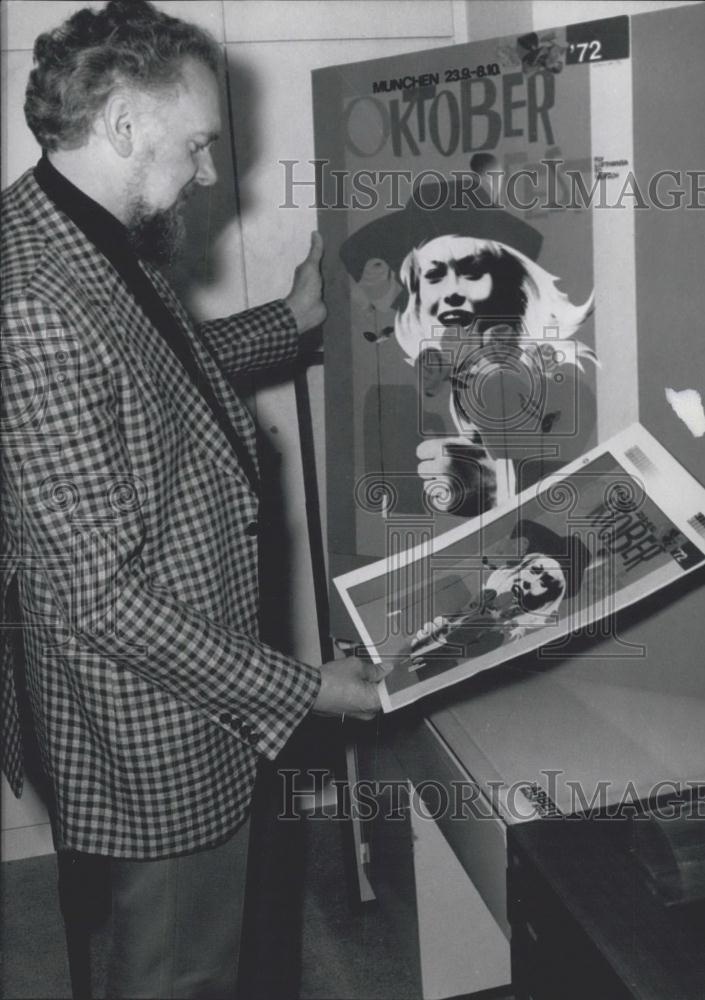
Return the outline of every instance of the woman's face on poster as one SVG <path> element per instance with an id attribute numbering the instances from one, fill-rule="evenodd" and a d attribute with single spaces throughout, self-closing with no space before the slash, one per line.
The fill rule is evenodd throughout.
<path id="1" fill-rule="evenodd" d="M 477 253 L 477 243 L 473 238 L 450 236 L 443 236 L 430 241 L 416 251 L 417 274 L 420 315 L 430 325 L 436 324 L 446 327 L 469 328 L 482 305 L 491 295 L 493 288 L 493 278 L 487 267 L 486 255 Z"/>

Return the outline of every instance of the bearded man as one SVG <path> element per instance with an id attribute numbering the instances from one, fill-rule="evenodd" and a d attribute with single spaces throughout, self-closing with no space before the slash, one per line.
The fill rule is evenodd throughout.
<path id="1" fill-rule="evenodd" d="M 180 211 L 190 193 L 217 180 L 210 149 L 221 131 L 216 71 L 221 53 L 201 29 L 164 15 L 142 0 L 111 0 L 103 10 L 85 9 L 37 40 L 26 98 L 26 118 L 45 155 L 3 195 L 3 303 L 5 560 L 19 600 L 24 648 L 22 673 L 5 658 L 2 676 L 3 766 L 18 796 L 23 777 L 17 688 L 25 687 L 51 801 L 54 836 L 60 858 L 110 857 L 113 905 L 110 997 L 222 997 L 234 995 L 248 812 L 258 755 L 273 759 L 308 712 L 370 717 L 378 710 L 377 669 L 353 658 L 319 667 L 300 663 L 262 643 L 257 632 L 257 542 L 258 478 L 253 421 L 227 380 L 233 373 L 288 361 L 298 350 L 299 335 L 323 322 L 317 233 L 286 299 L 195 327 L 155 265 L 174 252 L 183 236 Z"/>

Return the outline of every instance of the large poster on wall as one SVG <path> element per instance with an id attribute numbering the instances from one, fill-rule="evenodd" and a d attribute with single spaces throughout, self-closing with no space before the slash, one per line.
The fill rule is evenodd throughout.
<path id="1" fill-rule="evenodd" d="M 326 245 L 326 421 L 330 571 L 336 577 L 386 556 L 402 531 L 408 547 L 498 509 L 639 419 L 639 361 L 637 349 L 637 259 L 634 234 L 639 210 L 658 211 L 666 196 L 663 185 L 640 183 L 634 150 L 634 51 L 630 17 L 621 17 L 314 71 L 313 78 L 319 223 Z M 689 410 L 691 440 L 699 420 L 698 393 L 684 384 L 657 386 L 659 421 L 665 409 L 683 431 L 683 410 Z M 350 632 L 350 620 L 333 596 L 332 628 L 340 636 Z M 680 458 L 696 453 L 688 443 Z M 639 151 L 647 161 L 648 139 Z M 642 409 L 656 408 L 641 396 Z"/>

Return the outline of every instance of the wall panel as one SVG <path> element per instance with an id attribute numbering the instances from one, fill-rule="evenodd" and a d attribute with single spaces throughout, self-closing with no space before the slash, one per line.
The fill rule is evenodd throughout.
<path id="1" fill-rule="evenodd" d="M 101 8 L 102 3 L 97 0 L 4 0 L 5 12 L 3 16 L 2 48 L 11 50 L 22 49 L 32 50 L 37 35 L 56 26 L 77 11 L 86 7 Z M 218 41 L 223 41 L 223 6 L 220 0 L 159 0 L 156 5 L 172 16 L 188 19 L 209 30 Z"/>
<path id="2" fill-rule="evenodd" d="M 436 37 L 447 37 L 453 34 L 453 9 L 450 0 L 435 0 L 431 5 L 425 0 L 406 0 L 402 3 L 383 0 L 348 0 L 344 4 L 327 0 L 308 0 L 304 3 L 287 0 L 224 0 L 226 42 L 259 41 L 329 40 L 377 38 L 395 40 L 413 38 L 423 41 Z"/>

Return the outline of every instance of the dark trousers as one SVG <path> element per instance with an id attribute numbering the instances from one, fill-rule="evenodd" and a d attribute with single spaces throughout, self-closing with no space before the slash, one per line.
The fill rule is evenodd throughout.
<path id="1" fill-rule="evenodd" d="M 91 995 L 90 962 L 90 938 L 99 920 L 103 887 L 109 882 L 110 904 L 109 921 L 110 945 L 107 991 L 109 1000 L 127 1000 L 132 998 L 230 1000 L 235 997 L 246 873 L 249 825 L 247 821 L 225 844 L 188 855 L 155 861 L 136 861 L 96 858 L 71 852 L 59 854 L 59 894 L 65 922 L 73 991 L 76 1000 L 87 1000 Z"/>

